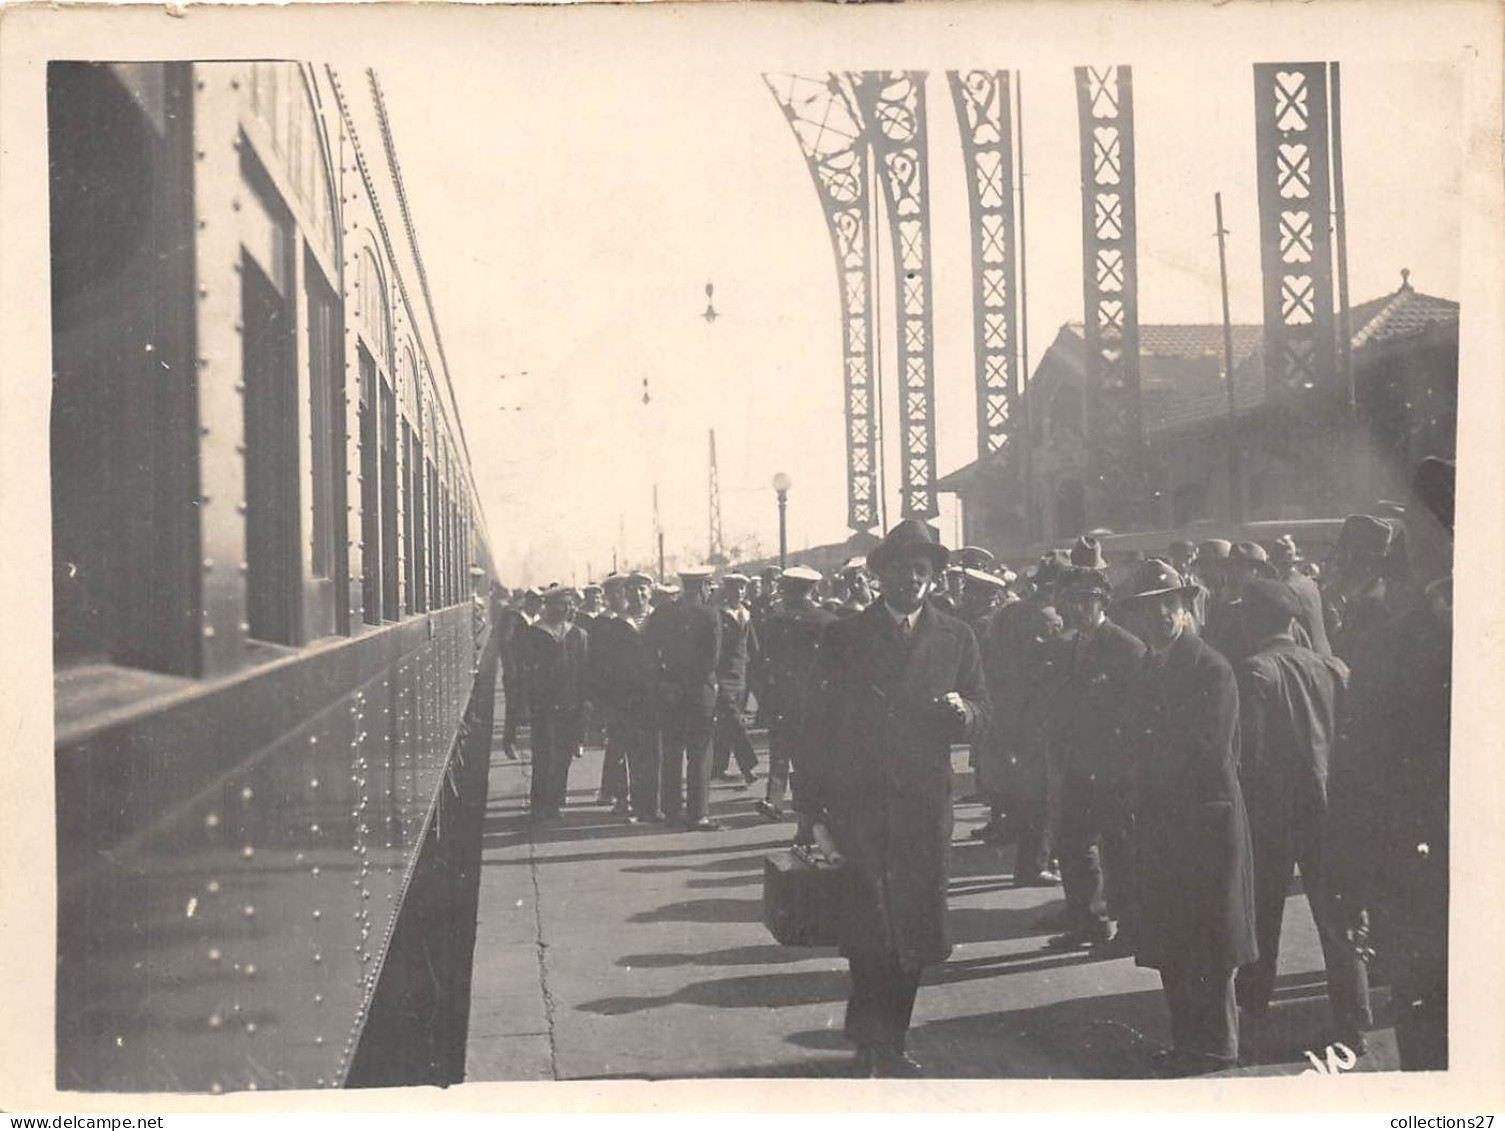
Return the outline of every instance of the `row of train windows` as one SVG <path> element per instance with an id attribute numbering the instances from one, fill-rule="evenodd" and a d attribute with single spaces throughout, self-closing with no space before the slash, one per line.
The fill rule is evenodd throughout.
<path id="1" fill-rule="evenodd" d="M 193 222 L 187 68 L 168 68 L 161 85 L 162 113 L 153 115 L 108 67 L 53 63 L 48 75 L 53 312 L 52 448 L 55 663 L 102 661 L 180 674 L 197 674 L 227 667 L 208 628 L 228 600 L 240 602 L 242 633 L 252 641 L 289 645 L 457 603 L 466 597 L 471 532 L 462 492 L 452 492 L 448 453 L 424 450 L 422 423 L 399 411 L 387 360 L 380 365 L 363 336 L 356 339 L 359 390 L 347 390 L 345 309 L 296 217 L 247 146 L 242 156 L 240 259 L 219 278 L 196 279 Z M 196 372 L 196 357 L 226 328 L 207 323 L 193 297 L 207 285 L 238 287 L 240 387 L 232 394 L 221 371 Z M 347 396 L 356 397 L 359 500 L 347 499 Z M 211 401 L 217 422 L 236 395 L 240 436 L 217 435 L 203 423 Z M 242 504 L 212 497 L 211 482 L 243 482 Z M 231 447 L 243 466 L 243 479 L 222 479 Z"/>

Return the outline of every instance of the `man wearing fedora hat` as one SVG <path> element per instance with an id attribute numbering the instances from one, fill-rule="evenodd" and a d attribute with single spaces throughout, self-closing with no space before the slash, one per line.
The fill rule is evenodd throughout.
<path id="1" fill-rule="evenodd" d="M 1322 593 L 1316 581 L 1302 569 L 1305 559 L 1292 536 L 1285 533 L 1269 545 L 1269 559 L 1279 577 L 1297 596 L 1302 610 L 1297 622 L 1309 637 L 1311 648 L 1321 655 L 1333 655 L 1332 648 L 1327 633 Z"/>
<path id="2" fill-rule="evenodd" d="M 1125 727 L 1134 745 L 1134 832 L 1137 860 L 1132 944 L 1137 964 L 1160 970 L 1171 1021 L 1172 1047 L 1158 1058 L 1161 1069 L 1171 1075 L 1201 1074 L 1234 1065 L 1238 1054 L 1238 1021 L 1234 995 L 1234 971 L 1258 957 L 1254 931 L 1252 850 L 1239 779 L 1239 706 L 1235 677 L 1229 663 L 1191 629 L 1192 587 L 1165 561 L 1149 559 L 1138 569 L 1121 601 L 1135 607 L 1137 623 L 1149 650 L 1133 689 L 1134 703 Z"/>
<path id="3" fill-rule="evenodd" d="M 680 569 L 683 590 L 679 598 L 656 609 L 647 626 L 648 637 L 657 652 L 660 670 L 660 697 L 663 749 L 661 808 L 669 821 L 681 819 L 693 830 L 712 831 L 721 827 L 709 817 L 709 792 L 714 714 L 717 700 L 717 667 L 721 643 L 721 618 L 708 602 L 714 569 L 706 565 Z"/>
<path id="4" fill-rule="evenodd" d="M 1073 566 L 1062 573 L 1056 584 L 1056 604 L 1065 626 L 1063 673 L 1052 702 L 1052 732 L 1062 774 L 1058 853 L 1070 927 L 1051 944 L 1064 949 L 1084 945 L 1125 950 L 1132 889 L 1131 820 L 1127 796 L 1132 784 L 1132 746 L 1124 729 L 1130 693 L 1146 650 L 1142 641 L 1106 617 L 1113 590 L 1101 569 Z"/>
<path id="5" fill-rule="evenodd" d="M 530 795 L 530 809 L 535 821 L 557 818 L 566 801 L 569 769 L 581 742 L 582 713 L 587 693 L 587 633 L 569 622 L 568 615 L 574 601 L 574 590 L 555 584 L 543 594 L 543 607 L 539 620 L 525 629 L 521 654 L 521 682 L 528 704 L 532 753 Z"/>
<path id="6" fill-rule="evenodd" d="M 818 676 L 819 700 L 805 738 L 795 807 L 816 832 L 825 824 L 853 877 L 844 900 L 839 944 L 852 970 L 845 1033 L 858 1049 L 858 1070 L 875 1076 L 920 1075 L 921 1069 L 905 1053 L 905 1039 L 923 967 L 944 960 L 951 951 L 946 928 L 947 873 L 952 829 L 951 745 L 970 739 L 987 718 L 988 702 L 976 641 L 969 628 L 926 601 L 949 556 L 919 520 L 905 518 L 869 553 L 869 564 L 882 581 L 882 599 L 860 614 L 836 620 L 823 633 Z"/>
<path id="7" fill-rule="evenodd" d="M 1360 1055 L 1367 1049 L 1362 1029 L 1370 1019 L 1367 971 L 1345 938 L 1345 926 L 1335 905 L 1322 849 L 1327 821 L 1329 764 L 1336 737 L 1338 702 L 1350 674 L 1339 659 L 1321 655 L 1298 642 L 1292 632 L 1302 611 L 1299 598 L 1283 581 L 1259 577 L 1245 584 L 1240 608 L 1254 651 L 1237 665 L 1241 724 L 1240 777 L 1250 822 L 1254 861 L 1258 959 L 1238 972 L 1237 996 L 1246 1011 L 1256 1016 L 1265 1014 L 1274 988 L 1283 914 L 1292 872 L 1298 869 L 1322 946 L 1336 1039 Z"/>
<path id="8" fill-rule="evenodd" d="M 1388 521 L 1371 515 L 1356 514 L 1346 517 L 1329 562 L 1331 574 L 1324 588 L 1324 597 L 1330 620 L 1330 636 L 1334 652 L 1352 666 L 1369 638 L 1391 619 L 1395 611 L 1393 601 L 1397 594 L 1393 593 L 1388 572 L 1396 528 Z"/>

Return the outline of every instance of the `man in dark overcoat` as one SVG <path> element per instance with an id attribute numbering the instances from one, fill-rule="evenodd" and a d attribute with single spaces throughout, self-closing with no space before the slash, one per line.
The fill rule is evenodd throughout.
<path id="1" fill-rule="evenodd" d="M 757 803 L 759 813 L 771 820 L 784 819 L 783 808 L 793 773 L 796 792 L 800 787 L 801 760 L 799 746 L 814 699 L 821 640 L 826 627 L 838 618 L 810 598 L 821 574 L 807 567 L 792 566 L 782 574 L 783 597 L 779 608 L 769 614 L 760 626 L 762 647 L 755 686 L 762 716 L 769 730 L 769 768 L 765 798 Z"/>
<path id="2" fill-rule="evenodd" d="M 1234 991 L 1234 971 L 1257 957 L 1254 929 L 1252 849 L 1239 779 L 1239 706 L 1234 671 L 1223 657 L 1191 630 L 1194 591 L 1169 564 L 1151 558 L 1138 569 L 1123 600 L 1135 607 L 1135 622 L 1149 648 L 1134 689 L 1134 702 L 1127 728 L 1135 748 L 1134 814 L 1136 856 L 1133 944 L 1137 965 L 1159 969 L 1170 1014 L 1172 1045 L 1157 1062 L 1170 1075 L 1200 1074 L 1234 1065 L 1238 1055 L 1238 1022 Z"/>
<path id="3" fill-rule="evenodd" d="M 805 743 L 806 762 L 797 804 L 804 819 L 826 824 L 851 873 L 843 908 L 840 947 L 852 970 L 845 1033 L 858 1049 L 858 1071 L 880 1075 L 918 1075 L 921 1069 L 904 1051 L 904 1042 L 923 968 L 950 955 L 946 923 L 947 870 L 952 828 L 951 743 L 966 742 L 987 719 L 988 701 L 976 641 L 970 629 L 925 600 L 949 555 L 919 520 L 905 519 L 869 553 L 869 564 L 882 581 L 882 599 L 860 614 L 838 620 L 825 630 L 820 659 L 820 702 Z"/>
<path id="4" fill-rule="evenodd" d="M 1051 940 L 1051 945 L 1068 949 L 1084 945 L 1124 952 L 1131 913 L 1133 867 L 1129 794 L 1132 784 L 1132 746 L 1123 730 L 1132 690 L 1146 649 L 1139 639 L 1106 617 L 1113 590 L 1104 571 L 1093 567 L 1071 567 L 1063 572 L 1056 585 L 1056 604 L 1065 626 L 1063 675 L 1051 702 L 1053 742 L 1062 771 L 1059 855 L 1069 926 L 1065 934 Z"/>
<path id="5" fill-rule="evenodd" d="M 508 759 L 516 759 L 515 743 L 518 726 L 527 716 L 526 696 L 520 676 L 521 666 L 521 652 L 526 629 L 536 621 L 541 610 L 542 598 L 538 589 L 516 590 L 513 601 L 501 622 L 502 635 L 500 642 L 504 697 L 503 752 Z"/>
<path id="6" fill-rule="evenodd" d="M 658 656 L 660 674 L 659 691 L 662 744 L 661 808 L 669 821 L 683 820 L 693 830 L 712 831 L 721 827 L 708 816 L 713 722 L 717 696 L 716 672 L 721 641 L 721 623 L 718 611 L 707 603 L 714 569 L 699 565 L 679 571 L 683 587 L 680 597 L 657 608 L 647 624 L 648 637 Z"/>
<path id="7" fill-rule="evenodd" d="M 743 723 L 743 713 L 747 705 L 750 669 L 757 661 L 760 638 L 744 599 L 749 578 L 734 571 L 723 576 L 717 609 L 721 622 L 721 641 L 716 672 L 718 695 L 715 711 L 713 773 L 717 777 L 727 776 L 733 755 L 745 786 L 756 781 L 757 757 Z"/>
<path id="8" fill-rule="evenodd" d="M 1004 606 L 993 618 L 980 646 L 993 713 L 979 749 L 976 766 L 979 790 L 990 800 L 994 816 L 982 832 L 982 839 L 1002 843 L 1010 827 L 1016 839 L 1014 871 L 1015 886 L 1048 886 L 1060 880 L 1049 868 L 1053 854 L 1054 784 L 1049 731 L 1051 697 L 1060 677 L 1062 655 L 1057 643 L 1063 623 L 1053 603 L 1055 580 L 1068 561 L 1064 551 L 1046 555 L 1034 569 L 1028 597 Z"/>
<path id="9" fill-rule="evenodd" d="M 1301 600 L 1283 581 L 1258 578 L 1245 584 L 1240 606 L 1253 652 L 1237 665 L 1241 723 L 1241 781 L 1250 821 L 1254 859 L 1258 959 L 1238 973 L 1236 991 L 1240 1004 L 1255 1017 L 1266 1012 L 1274 988 L 1283 914 L 1293 870 L 1298 869 L 1323 949 L 1335 1038 L 1360 1055 L 1367 1049 L 1363 1030 L 1370 1020 L 1367 969 L 1345 937 L 1346 925 L 1336 907 L 1324 859 L 1329 765 L 1336 734 L 1338 703 L 1347 686 L 1348 670 L 1338 658 L 1319 655 L 1296 640 L 1292 630 L 1302 611 Z"/>
<path id="10" fill-rule="evenodd" d="M 1316 581 L 1300 568 L 1306 560 L 1290 534 L 1285 534 L 1274 540 L 1269 546 L 1269 560 L 1278 572 L 1280 579 L 1288 585 L 1298 598 L 1302 611 L 1298 621 L 1309 637 L 1312 649 L 1321 655 L 1333 655 L 1332 648 L 1327 633 L 1321 590 Z"/>
<path id="11" fill-rule="evenodd" d="M 1418 576 L 1424 582 L 1404 612 L 1374 632 L 1354 660 L 1349 718 L 1342 730 L 1331 782 L 1331 840 L 1337 860 L 1334 881 L 1363 947 L 1372 946 L 1390 976 L 1400 1065 L 1407 1070 L 1445 1070 L 1449 1065 L 1450 756 L 1453 660 L 1452 551 L 1456 465 L 1430 456 L 1418 468 L 1411 487 L 1419 503 L 1409 523 Z"/>
<path id="12" fill-rule="evenodd" d="M 538 621 L 524 630 L 521 651 L 521 682 L 528 706 L 532 750 L 530 808 L 535 820 L 557 818 L 566 800 L 569 769 L 581 741 L 582 712 L 586 696 L 588 634 L 570 623 L 567 617 L 573 601 L 573 591 L 556 585 L 543 594 L 543 609 Z"/>
<path id="13" fill-rule="evenodd" d="M 623 761 L 621 797 L 628 803 L 627 823 L 664 820 L 660 806 L 661 759 L 658 726 L 659 659 L 646 634 L 653 580 L 644 574 L 633 572 L 609 588 L 616 616 L 598 618 L 590 640 L 591 665 L 595 679 L 596 695 L 607 720 L 609 748 Z"/>

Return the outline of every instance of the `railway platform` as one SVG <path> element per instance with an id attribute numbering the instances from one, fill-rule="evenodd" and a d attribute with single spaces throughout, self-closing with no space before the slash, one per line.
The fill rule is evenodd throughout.
<path id="1" fill-rule="evenodd" d="M 847 973 L 835 951 L 777 945 L 761 924 L 762 859 L 788 845 L 794 825 L 768 823 L 753 810 L 763 783 L 714 782 L 712 812 L 725 828 L 711 833 L 626 824 L 595 802 L 603 751 L 590 746 L 572 767 L 568 805 L 558 822 L 534 829 L 525 814 L 530 770 L 525 740 L 515 762 L 502 756 L 499 739 L 491 761 L 466 1062 L 468 1081 L 802 1077 L 840 1077 L 850 1072 L 851 1051 L 841 1036 Z M 1148 1078 L 1151 1053 L 1169 1041 L 1168 1022 L 1157 974 L 1126 959 L 1050 952 L 1038 916 L 1061 905 L 1060 888 L 1013 888 L 1011 849 L 983 845 L 968 836 L 986 817 L 980 805 L 958 804 L 949 914 L 955 948 L 949 962 L 926 972 L 910 1036 L 909 1049 L 935 1078 Z M 1294 890 L 1287 907 L 1276 1001 L 1260 1024 L 1243 1029 L 1245 1063 L 1229 1075 L 1284 1075 L 1316 1070 L 1308 1050 L 1331 1072 L 1323 1036 L 1328 1017 L 1320 945 L 1303 895 Z M 1369 1052 L 1352 1071 L 1394 1070 L 1398 1064 L 1385 987 L 1377 986 Z M 966 792 L 965 752 L 956 750 L 960 797 Z"/>

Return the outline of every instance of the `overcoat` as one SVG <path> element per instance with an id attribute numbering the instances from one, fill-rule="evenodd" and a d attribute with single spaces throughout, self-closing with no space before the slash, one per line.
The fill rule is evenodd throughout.
<path id="1" fill-rule="evenodd" d="M 1298 621 L 1306 633 L 1312 649 L 1321 655 L 1330 656 L 1333 652 L 1327 633 L 1323 601 L 1319 586 L 1313 579 L 1298 571 L 1293 570 L 1284 577 L 1285 584 L 1295 593 L 1303 609 Z"/>
<path id="2" fill-rule="evenodd" d="M 637 629 L 624 617 L 601 617 L 589 638 L 593 696 L 610 711 L 647 721 L 654 720 L 659 676 L 658 657 L 644 630 Z"/>
<path id="3" fill-rule="evenodd" d="M 1065 656 L 1062 677 L 1052 701 L 1052 725 L 1055 747 L 1060 753 L 1064 769 L 1094 780 L 1100 788 L 1127 790 L 1132 782 L 1132 753 L 1123 728 L 1132 688 L 1141 666 L 1146 647 L 1137 637 L 1110 620 L 1105 620 L 1089 634 L 1061 641 Z"/>
<path id="4" fill-rule="evenodd" d="M 748 686 L 750 668 L 757 663 L 759 648 L 759 636 L 750 613 L 742 619 L 722 605 L 718 610 L 720 621 L 720 643 L 716 674 L 720 694 L 734 705 L 740 707 Z"/>
<path id="5" fill-rule="evenodd" d="M 1136 872 L 1134 947 L 1137 965 L 1158 968 L 1191 960 L 1217 971 L 1252 963 L 1257 955 L 1254 927 L 1252 850 L 1248 822 L 1238 777 L 1240 748 L 1239 704 L 1234 672 L 1224 657 L 1195 634 L 1184 630 L 1162 657 L 1146 655 L 1134 691 L 1133 721 Z"/>
<path id="6" fill-rule="evenodd" d="M 660 693 L 662 705 L 683 707 L 709 713 L 714 710 L 717 693 L 716 673 L 721 643 L 721 620 L 718 608 L 702 603 L 688 602 L 681 599 L 662 606 L 650 616 L 645 631 L 657 655 L 660 672 Z"/>
<path id="7" fill-rule="evenodd" d="M 979 788 L 989 793 L 1010 795 L 1041 802 L 1047 801 L 1050 766 L 1049 724 L 1051 705 L 1062 677 L 1064 653 L 1058 640 L 1059 622 L 1048 607 L 1034 601 L 1018 601 L 1002 607 L 991 620 L 980 647 L 991 707 L 988 725 L 977 745 L 976 769 Z"/>
<path id="8" fill-rule="evenodd" d="M 1241 721 L 1240 776 L 1251 820 L 1266 838 L 1288 838 L 1296 821 L 1310 822 L 1319 830 L 1327 807 L 1329 769 L 1337 732 L 1336 720 L 1340 695 L 1346 690 L 1349 672 L 1341 660 L 1300 645 L 1287 633 L 1259 642 L 1254 653 L 1239 664 L 1237 671 Z"/>
<path id="9" fill-rule="evenodd" d="M 764 717 L 769 723 L 779 719 L 799 726 L 806 717 L 807 705 L 814 699 L 822 634 L 838 617 L 816 604 L 782 607 L 767 618 L 760 627 L 761 654 L 754 685 Z"/>
<path id="10" fill-rule="evenodd" d="M 835 621 L 825 631 L 820 654 L 818 700 L 804 740 L 806 785 L 798 802 L 803 813 L 823 815 L 852 872 L 842 916 L 841 949 L 847 956 L 893 954 L 904 968 L 913 969 L 944 960 L 951 950 L 946 931 L 947 871 L 952 830 L 951 743 L 967 741 L 986 720 L 989 708 L 975 637 L 967 626 L 930 605 L 923 606 L 908 643 L 882 601 L 861 613 Z M 959 716 L 935 702 L 953 691 L 961 697 L 965 708 Z"/>
<path id="11" fill-rule="evenodd" d="M 578 714 L 588 694 L 588 635 L 576 625 L 569 626 L 562 639 L 557 639 L 539 623 L 524 629 L 520 652 L 520 673 L 531 713 L 536 716 L 543 714 Z"/>

